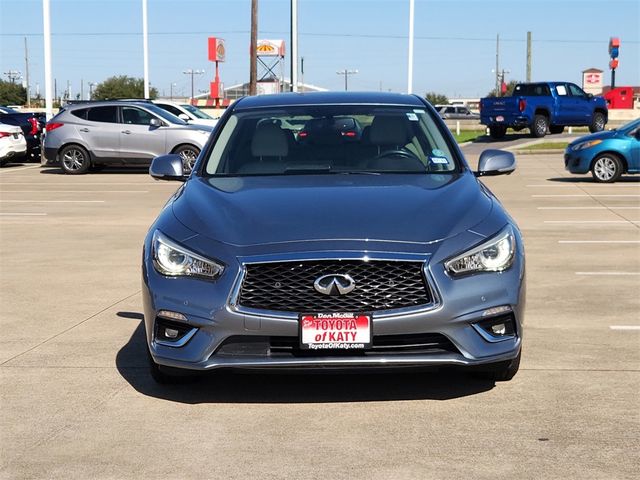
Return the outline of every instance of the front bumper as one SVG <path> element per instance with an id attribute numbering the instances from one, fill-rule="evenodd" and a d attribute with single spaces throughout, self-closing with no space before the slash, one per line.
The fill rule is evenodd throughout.
<path id="1" fill-rule="evenodd" d="M 592 155 L 587 154 L 586 151 L 578 151 L 566 150 L 564 157 L 564 163 L 565 169 L 571 173 L 582 174 L 589 172 L 591 163 Z"/>
<path id="2" fill-rule="evenodd" d="M 439 262 L 432 263 L 431 255 L 423 255 L 426 276 L 432 289 L 436 289 L 438 301 L 421 309 L 373 315 L 372 328 L 375 346 L 377 336 L 394 336 L 430 334 L 441 335 L 452 347 L 386 352 L 376 350 L 340 353 L 313 353 L 297 351 L 295 347 L 286 354 L 271 349 L 270 338 L 296 345 L 299 333 L 298 317 L 287 314 L 260 313 L 240 311 L 232 305 L 230 292 L 234 292 L 241 277 L 238 271 L 228 271 L 215 282 L 186 278 L 168 278 L 156 273 L 145 247 L 142 290 L 148 347 L 155 362 L 164 366 L 202 371 L 223 368 L 271 368 L 275 369 L 436 366 L 452 365 L 471 366 L 511 360 L 518 355 L 521 347 L 525 299 L 524 264 L 521 243 L 518 239 L 518 251 L 513 266 L 505 272 L 480 274 L 457 279 L 448 278 Z M 515 336 L 491 342 L 473 325 L 488 318 L 482 314 L 494 307 L 508 307 L 514 323 Z M 184 325 L 189 337 L 183 345 L 173 346 L 156 337 L 156 324 L 159 320 L 158 313 L 163 310 L 183 314 L 186 321 L 177 322 Z M 230 354 L 223 349 L 230 338 L 246 341 L 247 345 Z M 362 258 L 352 252 L 324 252 L 330 258 Z M 368 251 L 368 258 L 375 259 L 376 253 Z M 257 343 L 265 346 L 255 349 Z"/>

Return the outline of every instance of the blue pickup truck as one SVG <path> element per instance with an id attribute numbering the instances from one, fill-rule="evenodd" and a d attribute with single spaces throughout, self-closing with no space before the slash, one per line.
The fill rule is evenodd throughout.
<path id="1" fill-rule="evenodd" d="M 541 82 L 517 84 L 511 97 L 492 97 L 482 98 L 480 104 L 480 123 L 489 127 L 491 137 L 495 139 L 504 138 L 508 127 L 518 131 L 529 127 L 532 136 L 538 138 L 543 137 L 549 132 L 553 134 L 562 133 L 565 126 L 588 126 L 592 133 L 603 130 L 608 120 L 607 104 L 604 98 L 587 94 L 575 84 L 566 82 Z"/>

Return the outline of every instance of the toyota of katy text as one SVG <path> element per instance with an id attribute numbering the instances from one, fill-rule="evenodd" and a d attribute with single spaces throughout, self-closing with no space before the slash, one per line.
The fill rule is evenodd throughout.
<path id="1" fill-rule="evenodd" d="M 423 99 L 412 95 L 348 92 L 270 95 L 242 98 L 226 111 L 187 178 L 178 155 L 155 157 L 149 171 L 154 178 L 184 182 L 163 208 L 144 241 L 142 266 L 144 317 L 151 374 L 159 382 L 171 382 L 181 373 L 231 368 L 264 369 L 338 369 L 460 366 L 501 381 L 511 379 L 518 369 L 521 354 L 525 292 L 525 265 L 522 237 L 512 218 L 478 177 L 511 173 L 516 167 L 512 153 L 491 149 L 482 153 L 477 170 L 472 171 L 437 112 Z"/>

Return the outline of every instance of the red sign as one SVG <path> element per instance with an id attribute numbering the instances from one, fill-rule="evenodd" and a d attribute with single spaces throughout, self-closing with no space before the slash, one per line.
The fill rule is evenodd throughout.
<path id="1" fill-rule="evenodd" d="M 208 60 L 214 62 L 224 62 L 226 57 L 225 43 L 224 39 L 213 37 L 208 37 Z"/>
<path id="2" fill-rule="evenodd" d="M 597 73 L 590 73 L 585 75 L 585 83 L 590 84 L 599 84 L 601 81 L 601 74 Z"/>

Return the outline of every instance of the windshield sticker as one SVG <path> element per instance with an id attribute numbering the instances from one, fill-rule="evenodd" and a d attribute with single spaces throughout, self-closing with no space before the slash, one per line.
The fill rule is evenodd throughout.
<path id="1" fill-rule="evenodd" d="M 432 152 L 433 156 L 438 157 L 446 157 L 446 153 L 439 149 L 433 149 Z"/>
<path id="2" fill-rule="evenodd" d="M 447 158 L 443 157 L 430 157 L 430 161 L 435 164 L 447 164 L 449 163 Z"/>
<path id="3" fill-rule="evenodd" d="M 418 121 L 418 118 L 416 114 L 411 112 L 408 112 L 406 115 L 410 121 Z"/>
<path id="4" fill-rule="evenodd" d="M 414 109 L 413 111 L 417 114 L 424 114 L 427 112 L 423 109 Z"/>

